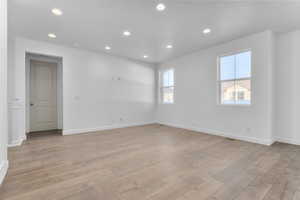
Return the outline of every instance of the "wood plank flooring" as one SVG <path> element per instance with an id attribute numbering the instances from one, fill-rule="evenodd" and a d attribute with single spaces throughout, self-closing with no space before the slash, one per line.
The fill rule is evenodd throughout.
<path id="1" fill-rule="evenodd" d="M 32 137 L 20 147 L 10 148 L 9 153 L 10 168 L 7 176 L 0 190 L 0 200 L 7 200 L 300 200 L 300 147 L 291 145 L 277 143 L 270 147 L 251 143 L 230 140 L 220 137 L 159 125 L 149 125 L 144 126 L 104 131 L 97 133 L 93 133 L 69 136 L 49 135 L 38 137 Z"/>

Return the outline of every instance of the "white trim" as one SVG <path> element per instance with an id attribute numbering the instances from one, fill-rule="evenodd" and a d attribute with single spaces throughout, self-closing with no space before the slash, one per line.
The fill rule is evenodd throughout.
<path id="1" fill-rule="evenodd" d="M 7 172 L 8 167 L 7 154 L 7 143 L 8 121 L 8 116 L 7 91 L 7 82 L 8 78 L 7 73 L 7 55 L 8 57 L 7 48 L 7 0 L 0 0 L 0 183 L 1 185 Z"/>
<path id="2" fill-rule="evenodd" d="M 26 89 L 25 108 L 26 118 L 25 116 L 26 124 L 26 132 L 31 132 L 30 121 L 30 80 L 31 62 L 34 61 L 38 61 L 56 64 L 57 74 L 57 106 L 57 128 L 59 129 L 63 129 L 63 76 L 63 57 L 56 56 L 44 54 L 34 53 L 35 52 L 26 51 L 25 54 L 25 60 L 26 82 Z"/>
<path id="3" fill-rule="evenodd" d="M 269 146 L 273 144 L 274 142 L 274 140 L 268 140 L 251 137 L 241 136 L 232 135 L 231 133 L 226 133 L 221 131 L 209 129 L 196 127 L 180 125 L 172 124 L 174 123 L 162 122 L 157 122 L 160 124 L 177 128 L 180 128 L 197 132 L 202 133 L 224 137 L 234 139 L 240 140 L 248 142 L 260 144 Z"/>
<path id="4" fill-rule="evenodd" d="M 219 55 L 217 58 L 217 106 L 242 106 L 251 107 L 253 103 L 252 102 L 252 96 L 253 98 L 252 91 L 252 82 L 253 78 L 252 73 L 253 55 L 252 50 L 250 49 L 245 49 L 247 50 L 242 50 L 222 55 Z M 250 77 L 242 78 L 237 78 L 225 80 L 221 80 L 220 76 L 221 74 L 220 68 L 221 68 L 220 62 L 222 57 L 233 56 L 238 55 L 236 54 L 247 53 L 245 52 L 250 52 L 251 55 L 250 60 Z M 241 81 L 243 80 L 249 80 L 250 82 L 250 92 L 251 90 L 250 97 L 250 104 L 239 104 L 235 103 L 229 104 L 223 104 L 222 102 L 221 85 L 223 82 L 227 82 L 232 81 L 230 82 Z M 235 64 L 235 73 L 236 71 L 236 63 Z M 235 98 L 235 102 L 237 101 Z M 236 62 L 236 60 L 234 61 Z"/>
<path id="5" fill-rule="evenodd" d="M 7 173 L 9 163 L 8 160 L 4 160 L 6 161 L 2 161 L 0 164 L 0 185 L 1 185 Z"/>
<path id="6" fill-rule="evenodd" d="M 25 142 L 26 138 L 27 137 L 21 137 L 23 138 L 19 138 L 16 140 L 10 141 L 12 142 L 7 145 L 9 147 L 14 147 L 21 146 L 24 140 Z"/>
<path id="7" fill-rule="evenodd" d="M 129 124 L 113 125 L 109 125 L 93 128 L 75 129 L 73 129 L 63 130 L 63 135 L 69 135 L 85 133 L 100 131 L 106 130 L 110 130 L 114 129 L 123 128 L 139 126 L 147 125 L 151 124 L 155 124 L 157 122 L 152 121 L 150 122 L 133 123 Z"/>
<path id="8" fill-rule="evenodd" d="M 284 143 L 295 145 L 300 145 L 300 140 L 290 139 L 292 138 L 287 138 L 275 137 L 275 141 L 279 142 Z"/>
<path id="9" fill-rule="evenodd" d="M 159 91 L 158 91 L 159 93 L 159 98 L 158 100 L 159 104 L 165 105 L 166 103 L 166 105 L 171 104 L 175 104 L 175 87 L 176 83 L 175 76 L 175 68 L 172 67 L 170 68 L 159 69 L 159 73 L 158 75 L 159 77 L 158 82 L 159 80 L 158 84 L 159 88 L 158 87 Z M 171 86 L 163 86 L 163 81 L 164 83 L 163 77 L 164 73 L 168 71 L 173 71 L 173 85 Z M 173 101 L 171 102 L 164 102 L 163 97 L 164 96 L 163 89 L 165 88 L 173 88 Z"/>
<path id="10" fill-rule="evenodd" d="M 63 135 L 71 135 L 85 133 L 100 131 L 106 130 L 110 130 L 114 129 L 131 127 L 147 125 L 154 124 L 160 124 L 172 127 L 185 129 L 197 132 L 202 133 L 224 137 L 255 143 L 269 146 L 273 144 L 274 142 L 278 142 L 290 144 L 295 145 L 300 145 L 300 141 L 295 140 L 290 138 L 284 138 L 276 137 L 273 139 L 268 140 L 255 138 L 256 137 L 237 136 L 230 133 L 226 133 L 222 131 L 196 127 L 181 125 L 174 124 L 174 123 L 151 121 L 152 122 L 133 123 L 129 124 L 115 125 L 109 125 L 95 128 L 75 129 L 63 130 Z M 9 146 L 7 147 L 14 147 L 22 145 L 23 141 L 27 140 L 25 139 L 27 138 L 20 138 L 20 139 L 12 141 L 12 143 L 7 145 Z"/>

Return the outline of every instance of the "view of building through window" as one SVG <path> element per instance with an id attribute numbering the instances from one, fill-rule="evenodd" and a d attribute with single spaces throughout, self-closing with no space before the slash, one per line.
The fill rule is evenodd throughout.
<path id="1" fill-rule="evenodd" d="M 164 71 L 161 74 L 161 87 L 160 91 L 161 101 L 163 103 L 174 103 L 174 70 L 172 69 Z"/>
<path id="2" fill-rule="evenodd" d="M 239 53 L 233 55 L 220 57 L 219 70 L 219 77 L 220 99 L 220 104 L 251 104 L 251 51 L 246 52 Z"/>

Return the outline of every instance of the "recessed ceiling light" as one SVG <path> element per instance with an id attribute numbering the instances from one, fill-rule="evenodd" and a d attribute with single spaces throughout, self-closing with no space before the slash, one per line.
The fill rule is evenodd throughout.
<path id="1" fill-rule="evenodd" d="M 105 46 L 106 51 L 107 50 L 111 50 L 111 47 L 109 46 Z"/>
<path id="2" fill-rule="evenodd" d="M 126 30 L 126 31 L 123 32 L 123 35 L 126 36 L 130 36 L 131 34 L 131 32 L 130 32 Z"/>
<path id="3" fill-rule="evenodd" d="M 142 56 L 145 58 L 146 58 L 150 57 L 147 55 Z"/>
<path id="4" fill-rule="evenodd" d="M 204 35 L 205 34 L 207 34 L 211 33 L 211 29 L 207 28 L 203 30 Z"/>
<path id="5" fill-rule="evenodd" d="M 50 33 L 49 32 L 48 37 L 53 39 L 57 37 L 54 33 Z"/>
<path id="6" fill-rule="evenodd" d="M 156 7 L 157 10 L 160 11 L 164 11 L 166 8 L 165 4 L 161 3 L 159 3 Z"/>
<path id="7" fill-rule="evenodd" d="M 166 48 L 168 49 L 172 49 L 174 47 L 171 45 L 167 45 Z"/>
<path id="8" fill-rule="evenodd" d="M 53 8 L 52 11 L 53 14 L 57 16 L 61 16 L 63 13 L 60 9 L 56 8 Z"/>

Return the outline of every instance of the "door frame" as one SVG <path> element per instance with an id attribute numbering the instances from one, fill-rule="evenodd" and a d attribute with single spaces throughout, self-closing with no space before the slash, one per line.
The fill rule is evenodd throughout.
<path id="1" fill-rule="evenodd" d="M 26 52 L 25 58 L 26 82 L 26 89 L 25 87 L 26 95 L 25 102 L 26 108 L 25 115 L 26 123 L 25 128 L 26 126 L 26 133 L 29 133 L 31 129 L 30 126 L 30 82 L 31 76 L 30 78 L 31 60 L 46 62 L 56 63 L 57 65 L 57 121 L 58 129 L 63 130 L 63 59 L 60 57 L 45 55 L 33 53 Z"/>

